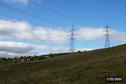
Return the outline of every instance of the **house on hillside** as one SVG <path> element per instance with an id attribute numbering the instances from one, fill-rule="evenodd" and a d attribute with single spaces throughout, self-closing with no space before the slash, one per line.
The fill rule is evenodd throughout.
<path id="1" fill-rule="evenodd" d="M 22 59 L 21 58 L 20 62 L 24 62 L 26 60 Z"/>
<path id="2" fill-rule="evenodd" d="M 45 58 L 49 58 L 51 57 L 47 55 L 46 57 L 45 55 Z"/>

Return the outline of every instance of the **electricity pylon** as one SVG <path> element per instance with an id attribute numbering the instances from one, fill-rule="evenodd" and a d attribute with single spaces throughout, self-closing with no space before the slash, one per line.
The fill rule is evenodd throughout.
<path id="1" fill-rule="evenodd" d="M 105 25 L 105 48 L 109 48 L 110 46 L 110 40 L 109 36 L 110 36 L 109 32 L 110 32 L 108 24 L 106 27 Z"/>
<path id="2" fill-rule="evenodd" d="M 75 37 L 74 38 L 75 34 L 75 30 L 73 24 L 72 27 L 70 31 L 71 32 L 70 37 L 70 46 L 69 50 L 70 52 L 74 52 L 75 50 L 75 43 L 74 45 L 75 41 L 74 43 Z"/>

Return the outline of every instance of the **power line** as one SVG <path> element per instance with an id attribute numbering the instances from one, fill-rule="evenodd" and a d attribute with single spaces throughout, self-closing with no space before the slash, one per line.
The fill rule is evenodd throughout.
<path id="1" fill-rule="evenodd" d="M 65 11 L 66 12 L 70 12 L 59 5 L 50 0 L 45 0 L 48 2 L 54 5 L 55 6 L 56 6 L 61 9 Z M 42 1 L 43 0 L 41 0 L 41 1 Z"/>
<path id="2" fill-rule="evenodd" d="M 53 13 L 57 15 L 65 18 L 72 21 L 72 22 L 76 22 L 81 24 L 81 22 L 77 20 L 67 16 L 56 11 L 43 5 L 36 3 L 35 1 L 31 0 L 31 4 L 32 3 L 37 6 L 45 9 L 48 10 L 48 11 Z"/>
<path id="3" fill-rule="evenodd" d="M 15 17 L 17 18 L 7 15 L 2 15 L 4 16 L 0 16 L 0 17 L 4 17 L 4 19 L 10 20 L 14 22 L 18 21 L 22 22 L 24 20 L 20 19 L 22 17 Z M 38 23 L 33 23 L 36 25 L 38 25 Z"/>
<path id="4" fill-rule="evenodd" d="M 43 18 L 36 16 L 33 15 L 22 10 L 19 10 L 10 6 L 9 6 L 6 4 L 2 3 L 1 5 L 4 7 L 9 9 L 20 13 L 31 17 L 39 20 L 42 21 L 42 20 L 48 22 L 52 24 L 58 24 L 53 22 L 52 22 L 44 18 Z"/>
<path id="5" fill-rule="evenodd" d="M 110 29 L 109 31 L 109 26 L 108 25 L 104 27 L 106 28 L 105 33 L 106 31 L 105 36 L 105 48 L 109 48 L 110 46 L 110 40 L 109 36 L 110 34 L 109 33 Z"/>

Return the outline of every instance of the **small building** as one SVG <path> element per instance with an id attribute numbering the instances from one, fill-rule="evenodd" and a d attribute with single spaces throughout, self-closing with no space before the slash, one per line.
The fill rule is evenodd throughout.
<path id="1" fill-rule="evenodd" d="M 21 58 L 20 62 L 24 62 L 26 60 L 22 59 Z"/>
<path id="2" fill-rule="evenodd" d="M 51 56 L 45 56 L 45 58 L 49 58 Z"/>

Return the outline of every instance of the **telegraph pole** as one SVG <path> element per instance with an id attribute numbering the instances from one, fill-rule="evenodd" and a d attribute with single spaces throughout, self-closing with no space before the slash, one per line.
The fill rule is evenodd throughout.
<path id="1" fill-rule="evenodd" d="M 75 30 L 73 24 L 70 31 L 71 32 L 70 37 L 70 46 L 69 50 L 70 52 L 74 52 L 75 51 L 75 47 L 74 43 L 75 37 L 74 38 L 75 32 Z"/>
<path id="2" fill-rule="evenodd" d="M 109 26 L 107 26 L 109 25 L 105 26 L 105 48 L 109 48 L 110 46 L 110 40 L 109 36 L 110 34 L 109 33 L 110 29 L 109 31 Z"/>

